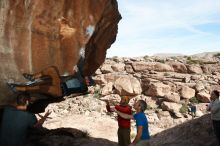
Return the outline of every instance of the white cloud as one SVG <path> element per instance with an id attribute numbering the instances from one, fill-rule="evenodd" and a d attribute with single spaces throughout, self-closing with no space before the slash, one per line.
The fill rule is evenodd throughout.
<path id="1" fill-rule="evenodd" d="M 197 26 L 209 24 L 217 24 L 220 26 L 220 0 L 187 0 L 183 1 L 177 0 L 136 0 L 138 1 L 130 0 L 118 0 L 119 6 L 119 10 L 122 16 L 122 19 L 119 24 L 119 32 L 117 36 L 117 40 L 108 51 L 108 56 L 142 56 L 148 54 L 164 52 L 176 53 L 181 52 L 189 54 L 197 53 L 200 50 L 205 52 L 204 48 L 211 50 L 216 51 L 220 45 L 217 40 L 220 40 L 220 34 L 213 34 L 213 32 L 209 32 L 201 30 Z M 220 31 L 216 31 L 216 33 L 220 33 Z M 205 39 L 207 38 L 213 38 L 211 39 Z M 198 49 L 191 49 L 196 48 Z"/>

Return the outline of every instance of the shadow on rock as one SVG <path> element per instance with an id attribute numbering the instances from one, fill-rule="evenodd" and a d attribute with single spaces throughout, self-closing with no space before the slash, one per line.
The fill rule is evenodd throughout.
<path id="1" fill-rule="evenodd" d="M 29 135 L 27 146 L 117 146 L 117 144 L 118 143 L 107 140 L 108 139 L 96 138 L 90 137 L 89 133 L 85 131 L 81 131 L 77 129 L 71 128 L 61 128 L 49 130 L 49 129 L 42 128 L 40 129 L 33 129 Z"/>
<path id="2" fill-rule="evenodd" d="M 166 130 L 151 137 L 151 146 L 218 146 L 216 137 L 215 136 L 212 127 L 212 123 L 210 115 L 205 115 L 201 117 L 187 122 L 182 124 Z"/>

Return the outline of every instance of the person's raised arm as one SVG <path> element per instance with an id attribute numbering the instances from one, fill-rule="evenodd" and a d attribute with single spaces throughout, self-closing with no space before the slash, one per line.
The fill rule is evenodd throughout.
<path id="1" fill-rule="evenodd" d="M 45 121 L 51 113 L 50 111 L 47 111 L 45 115 L 44 116 L 40 116 L 40 118 L 36 124 L 35 123 L 34 127 L 38 127 L 42 126 Z"/>
<path id="2" fill-rule="evenodd" d="M 109 100 L 105 100 L 101 99 L 100 100 L 105 102 L 106 104 L 106 110 L 109 112 L 114 112 L 115 106 L 114 104 L 114 106 L 110 106 Z"/>
<path id="3" fill-rule="evenodd" d="M 133 119 L 133 115 L 126 114 L 119 111 L 115 109 L 115 112 L 120 116 L 125 119 Z"/>

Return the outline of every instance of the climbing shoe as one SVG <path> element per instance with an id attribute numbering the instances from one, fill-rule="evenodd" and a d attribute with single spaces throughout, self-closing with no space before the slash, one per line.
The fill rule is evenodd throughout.
<path id="1" fill-rule="evenodd" d="M 25 73 L 22 74 L 24 78 L 30 81 L 34 81 L 35 80 L 33 76 L 33 75 Z"/>

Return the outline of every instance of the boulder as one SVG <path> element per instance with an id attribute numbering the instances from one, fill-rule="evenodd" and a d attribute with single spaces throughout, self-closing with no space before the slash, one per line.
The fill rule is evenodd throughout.
<path id="1" fill-rule="evenodd" d="M 200 117 L 204 115 L 202 111 L 196 111 L 196 117 Z"/>
<path id="2" fill-rule="evenodd" d="M 119 78 L 124 76 L 128 76 L 127 75 L 115 73 L 107 73 L 109 74 L 104 74 L 104 78 L 108 84 L 108 82 L 113 82 L 113 83 Z"/>
<path id="3" fill-rule="evenodd" d="M 57 1 L 51 0 L 44 1 L 38 0 L 30 1 L 26 0 L 22 1 L 2 0 L 0 10 L 0 37 L 0 61 L 2 64 L 0 67 L 0 88 L 1 98 L 10 96 L 10 92 L 6 86 L 6 82 L 10 79 L 18 81 L 25 81 L 21 74 L 25 72 L 30 73 L 40 72 L 39 71 L 51 65 L 57 66 L 61 74 L 71 74 L 74 66 L 78 62 L 79 56 L 79 52 L 85 52 L 85 63 L 83 71 L 85 75 L 90 75 L 94 73 L 104 61 L 106 56 L 106 51 L 112 44 L 115 41 L 118 29 L 118 23 L 121 18 L 116 0 L 104 0 L 100 1 L 92 0 L 91 1 L 85 0 L 61 0 Z M 104 33 L 106 37 L 102 37 Z"/>
<path id="4" fill-rule="evenodd" d="M 158 62 L 157 61 L 154 65 L 154 69 L 155 71 L 164 72 L 173 72 L 174 70 L 170 65 Z"/>
<path id="5" fill-rule="evenodd" d="M 199 74 L 195 74 L 191 76 L 191 79 L 194 80 L 204 80 L 204 76 L 203 76 Z"/>
<path id="6" fill-rule="evenodd" d="M 152 70 L 161 72 L 172 71 L 170 72 L 174 71 L 172 67 L 167 64 L 162 63 L 158 62 L 145 62 L 141 61 L 139 62 L 132 62 L 131 64 L 134 70 L 135 71 L 140 72 L 146 70 Z"/>
<path id="7" fill-rule="evenodd" d="M 133 62 L 131 63 L 132 67 L 133 68 L 135 72 L 140 72 L 146 70 L 153 70 L 153 65 L 154 64 L 145 62 L 141 61 L 143 62 Z"/>
<path id="8" fill-rule="evenodd" d="M 108 95 L 112 93 L 113 85 L 113 83 L 111 82 L 107 83 L 101 90 L 101 94 L 104 95 Z"/>
<path id="9" fill-rule="evenodd" d="M 162 97 L 168 94 L 169 94 L 171 89 L 169 85 L 166 85 L 162 83 L 158 82 L 156 83 L 150 83 L 148 89 L 145 93 L 146 95 L 151 96 L 160 96 Z"/>
<path id="10" fill-rule="evenodd" d="M 196 82 L 195 90 L 198 92 L 205 89 L 204 84 L 202 82 L 198 82 L 197 84 Z"/>
<path id="11" fill-rule="evenodd" d="M 101 75 L 97 75 L 93 78 L 96 83 L 101 85 L 107 83 L 105 79 L 103 74 L 99 74 Z"/>
<path id="12" fill-rule="evenodd" d="M 125 64 L 123 63 L 116 63 L 118 64 L 113 64 L 112 67 L 113 71 L 117 72 L 121 72 L 125 70 Z"/>
<path id="13" fill-rule="evenodd" d="M 114 86 L 116 90 L 116 92 L 120 95 L 136 95 L 141 94 L 142 91 L 140 82 L 135 78 L 133 77 L 127 76 L 123 76 L 119 78 L 115 81 Z"/>
<path id="14" fill-rule="evenodd" d="M 195 90 L 187 86 L 182 86 L 180 93 L 181 97 L 187 99 L 189 99 L 195 96 Z"/>
<path id="15" fill-rule="evenodd" d="M 158 112 L 158 116 L 161 120 L 162 117 L 170 117 L 171 116 L 169 112 L 167 111 L 160 111 Z"/>
<path id="16" fill-rule="evenodd" d="M 169 62 L 168 64 L 173 67 L 174 71 L 180 73 L 187 73 L 187 68 L 183 63 L 177 62 Z"/>
<path id="17" fill-rule="evenodd" d="M 179 111 L 182 106 L 181 104 L 180 104 L 169 102 L 164 101 L 161 105 L 162 109 L 168 111 L 172 112 L 173 113 L 179 113 Z"/>
<path id="18" fill-rule="evenodd" d="M 103 64 L 101 68 L 100 68 L 102 73 L 104 74 L 108 73 L 112 73 L 113 71 L 111 65 L 112 64 Z"/>
<path id="19" fill-rule="evenodd" d="M 164 97 L 167 101 L 171 102 L 175 102 L 176 103 L 180 102 L 180 97 L 178 93 L 170 92 L 171 93 L 164 96 L 166 97 Z"/>
<path id="20" fill-rule="evenodd" d="M 132 66 L 130 65 L 125 65 L 125 69 L 127 73 L 133 73 L 134 72 Z"/>
<path id="21" fill-rule="evenodd" d="M 201 102 L 207 103 L 210 102 L 210 94 L 206 93 L 208 92 L 202 91 L 198 93 L 197 94 L 197 99 Z"/>
<path id="22" fill-rule="evenodd" d="M 191 65 L 187 65 L 188 71 L 189 73 L 202 74 L 203 72 L 202 67 L 201 69 L 200 65 L 196 65 L 195 64 Z"/>
<path id="23" fill-rule="evenodd" d="M 95 73 L 95 75 L 101 75 L 102 73 L 100 69 L 101 68 L 98 68 Z"/>

